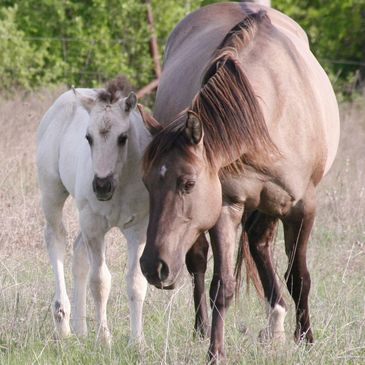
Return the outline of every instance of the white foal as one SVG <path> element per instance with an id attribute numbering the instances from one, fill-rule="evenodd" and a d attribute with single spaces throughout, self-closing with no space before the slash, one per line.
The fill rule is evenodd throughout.
<path id="1" fill-rule="evenodd" d="M 53 310 L 53 316 L 58 335 L 64 337 L 70 334 L 70 323 L 71 305 L 67 294 L 64 275 L 64 261 L 66 246 L 66 233 L 62 221 L 62 209 L 65 201 L 70 193 L 74 198 L 79 212 L 80 232 L 75 241 L 72 267 L 73 279 L 72 328 L 77 335 L 86 335 L 86 292 L 88 278 L 96 310 L 96 318 L 98 338 L 106 344 L 110 344 L 110 334 L 107 322 L 107 304 L 111 283 L 111 276 L 106 264 L 104 236 L 111 227 L 119 227 L 128 241 L 128 262 L 127 285 L 130 315 L 131 340 L 138 343 L 142 337 L 142 308 L 146 293 L 147 283 L 140 270 L 139 259 L 144 248 L 148 214 L 148 196 L 141 179 L 140 162 L 144 148 L 150 140 L 150 135 L 143 122 L 142 116 L 136 109 L 137 98 L 133 92 L 125 96 L 126 82 L 121 78 L 116 78 L 105 90 L 79 89 L 66 92 L 58 98 L 46 113 L 41 122 L 38 131 L 37 165 L 44 213 L 46 219 L 45 238 L 50 259 L 56 280 L 56 289 Z"/>

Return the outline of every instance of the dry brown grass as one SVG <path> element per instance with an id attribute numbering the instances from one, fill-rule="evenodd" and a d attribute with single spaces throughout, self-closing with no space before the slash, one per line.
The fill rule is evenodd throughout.
<path id="1" fill-rule="evenodd" d="M 126 347 L 128 330 L 128 314 L 124 284 L 120 286 L 125 272 L 125 248 L 120 243 L 120 235 L 115 231 L 108 235 L 109 247 L 109 260 L 114 282 L 109 308 L 110 319 L 116 343 L 112 353 L 107 354 L 95 348 L 92 341 L 81 344 L 77 341 L 56 346 L 52 340 L 52 325 L 49 305 L 53 294 L 53 279 L 43 241 L 43 218 L 40 207 L 35 164 L 35 151 L 36 131 L 40 118 L 63 89 L 0 100 L 0 215 L 0 363 L 14 364 L 25 363 L 131 363 L 202 363 L 208 343 L 193 342 L 191 334 L 193 315 L 191 289 L 188 277 L 183 278 L 181 290 L 173 294 L 150 289 L 145 307 L 146 347 L 140 356 Z M 329 175 L 325 178 L 318 194 L 318 217 L 309 250 L 309 264 L 312 276 L 311 304 L 317 345 L 310 351 L 295 347 L 290 340 L 280 353 L 266 352 L 256 346 L 255 338 L 259 328 L 264 323 L 262 306 L 252 294 L 231 311 L 228 321 L 227 349 L 231 363 L 275 364 L 280 363 L 356 364 L 365 363 L 365 278 L 365 95 L 353 103 L 341 105 L 342 133 L 338 157 Z M 64 215 L 70 241 L 76 236 L 78 224 L 72 202 L 67 202 Z M 285 271 L 282 238 L 278 237 L 276 248 L 279 274 Z M 244 338 L 236 329 L 242 317 L 251 330 L 252 335 Z M 293 329 L 293 308 L 291 307 L 287 329 L 288 339 Z"/>

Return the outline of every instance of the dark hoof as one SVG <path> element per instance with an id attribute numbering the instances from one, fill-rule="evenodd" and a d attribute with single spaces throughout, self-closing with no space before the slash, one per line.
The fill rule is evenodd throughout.
<path id="1" fill-rule="evenodd" d="M 304 343 L 310 345 L 314 343 L 314 338 L 311 329 L 308 329 L 308 330 L 304 332 L 299 329 L 297 329 L 294 333 L 294 340 L 297 344 L 301 344 Z"/>
<path id="2" fill-rule="evenodd" d="M 211 327 L 208 325 L 202 325 L 204 324 L 200 325 L 194 330 L 194 339 L 199 339 L 203 340 L 209 338 L 210 338 L 211 331 Z"/>

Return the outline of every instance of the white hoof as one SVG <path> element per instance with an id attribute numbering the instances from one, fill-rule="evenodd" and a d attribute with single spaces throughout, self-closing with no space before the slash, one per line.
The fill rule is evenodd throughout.
<path id="1" fill-rule="evenodd" d="M 259 332 L 259 334 L 258 338 L 260 343 L 264 345 L 278 344 L 282 344 L 285 343 L 286 338 L 285 333 L 284 331 L 277 331 L 273 332 L 270 328 L 265 328 Z"/>
<path id="2" fill-rule="evenodd" d="M 110 349 L 112 344 L 112 337 L 108 328 L 106 327 L 100 327 L 98 333 L 97 338 L 97 342 Z"/>

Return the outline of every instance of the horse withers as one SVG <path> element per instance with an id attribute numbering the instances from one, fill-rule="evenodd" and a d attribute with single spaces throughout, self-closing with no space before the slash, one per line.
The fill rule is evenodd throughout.
<path id="1" fill-rule="evenodd" d="M 142 270 L 148 281 L 161 289 L 175 284 L 183 264 L 186 252 L 191 248 L 197 237 L 205 231 L 209 232 L 214 259 L 214 269 L 210 292 L 212 308 L 212 325 L 209 355 L 213 361 L 224 358 L 224 319 L 235 292 L 234 256 L 237 227 L 243 223 L 247 233 L 250 252 L 256 265 L 268 305 L 269 324 L 259 335 L 264 341 L 283 340 L 286 308 L 274 270 L 271 256 L 272 242 L 280 219 L 284 225 L 285 248 L 289 263 L 285 276 L 288 289 L 296 304 L 296 321 L 295 340 L 313 341 L 308 304 L 310 278 L 306 261 L 307 244 L 315 216 L 315 194 L 317 186 L 334 161 L 339 139 L 339 118 L 337 102 L 328 77 L 311 52 L 305 32 L 292 20 L 278 11 L 246 3 L 220 3 L 202 8 L 185 17 L 172 32 L 167 43 L 164 66 L 157 93 L 154 116 L 164 127 L 155 135 L 144 156 L 144 181 L 150 196 L 150 213 L 146 245 L 140 261 Z"/>
<path id="2" fill-rule="evenodd" d="M 150 133 L 145 127 L 141 113 L 136 109 L 137 99 L 134 93 L 130 92 L 127 80 L 119 76 L 104 89 L 79 89 L 67 91 L 57 99 L 43 117 L 38 130 L 37 162 L 43 209 L 46 219 L 45 238 L 50 259 L 56 280 L 56 291 L 53 306 L 53 315 L 58 335 L 62 338 L 70 333 L 70 321 L 71 306 L 66 290 L 64 274 L 64 261 L 66 246 L 66 233 L 62 221 L 62 209 L 66 199 L 70 194 L 75 200 L 79 214 L 80 232 L 74 244 L 72 270 L 73 276 L 73 294 L 72 317 L 73 330 L 79 335 L 85 335 L 87 331 L 86 318 L 86 291 L 88 276 L 90 280 L 91 292 L 95 303 L 98 338 L 105 343 L 110 344 L 110 334 L 108 329 L 106 308 L 111 284 L 111 276 L 106 264 L 104 236 L 111 227 L 119 227 L 126 238 L 128 246 L 128 259 L 127 288 L 130 313 L 131 341 L 140 341 L 142 336 L 142 307 L 146 292 L 147 283 L 140 270 L 139 259 L 143 249 L 148 218 L 148 198 L 146 190 L 141 181 L 140 160 L 145 147 L 150 140 Z"/>

